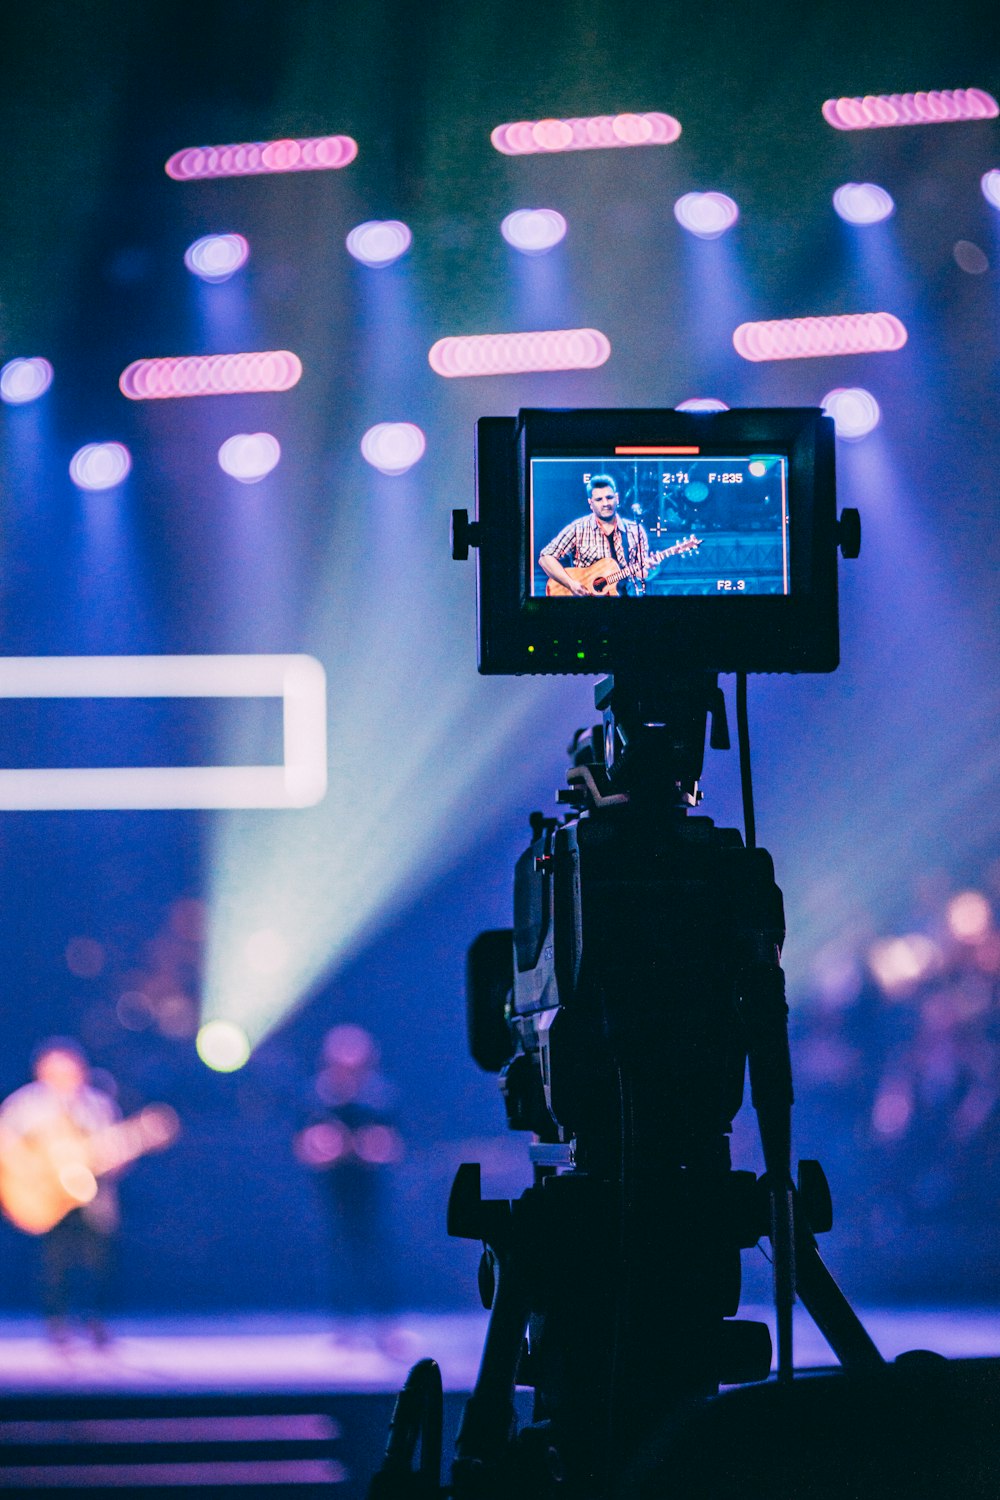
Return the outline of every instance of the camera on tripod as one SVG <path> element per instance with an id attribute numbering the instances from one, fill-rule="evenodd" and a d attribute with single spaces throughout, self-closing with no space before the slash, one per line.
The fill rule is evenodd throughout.
<path id="1" fill-rule="evenodd" d="M 785 917 L 769 854 L 755 846 L 746 705 L 748 672 L 831 672 L 838 664 L 837 549 L 856 557 L 861 539 L 857 512 L 836 513 L 833 421 L 815 409 L 751 409 L 708 414 L 667 410 L 522 411 L 517 418 L 481 418 L 477 430 L 477 519 L 454 512 L 453 556 L 479 548 L 479 666 L 482 673 L 605 673 L 594 694 L 603 723 L 575 737 L 560 818 L 531 814 L 531 842 L 514 870 L 514 928 L 480 935 L 468 955 L 469 1048 L 479 1065 L 499 1075 L 509 1126 L 530 1133 L 531 1184 L 516 1202 L 482 1200 L 478 1165 L 460 1167 L 448 1208 L 449 1233 L 483 1242 L 479 1292 L 491 1313 L 479 1375 L 458 1435 L 450 1488 L 455 1497 L 525 1493 L 602 1500 L 618 1492 L 666 1420 L 734 1383 L 766 1379 L 773 1354 L 767 1324 L 739 1318 L 742 1249 L 771 1240 L 780 1382 L 792 1377 L 791 1306 L 798 1294 L 846 1367 L 875 1370 L 884 1362 L 820 1258 L 814 1235 L 831 1227 L 829 1194 L 818 1162 L 791 1169 L 791 1076 L 781 955 Z M 729 728 L 719 672 L 735 672 L 746 837 L 697 815 L 707 727 L 714 747 L 729 748 Z M 430 1378 L 416 1367 L 374 1493 L 395 1493 L 420 1429 L 419 1392 Z M 733 1169 L 728 1140 L 748 1068 L 766 1174 Z M 532 1421 L 517 1423 L 515 1386 L 534 1389 Z"/>

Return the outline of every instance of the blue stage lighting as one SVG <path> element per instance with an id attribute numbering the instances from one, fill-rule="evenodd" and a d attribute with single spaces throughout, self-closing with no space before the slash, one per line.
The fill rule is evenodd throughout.
<path id="1" fill-rule="evenodd" d="M 718 238 L 735 224 L 739 216 L 739 211 L 735 202 L 726 195 L 719 192 L 691 192 L 683 195 L 674 205 L 674 214 L 681 226 L 698 238 L 709 240 Z"/>
<path id="2" fill-rule="evenodd" d="M 837 188 L 833 195 L 833 205 L 837 213 L 844 221 L 856 225 L 868 225 L 881 222 L 893 214 L 895 206 L 892 197 L 885 189 L 873 183 L 862 183 L 848 182 Z"/>
<path id="3" fill-rule="evenodd" d="M 276 438 L 265 431 L 253 434 L 236 434 L 227 439 L 221 446 L 218 453 L 218 461 L 222 470 L 242 483 L 250 484 L 260 481 L 276 467 L 281 456 L 280 446 Z"/>
<path id="4" fill-rule="evenodd" d="M 858 440 L 873 431 L 880 421 L 881 414 L 879 406 L 874 396 L 863 388 L 836 388 L 827 393 L 822 402 L 823 411 L 834 419 L 837 436 L 850 441 Z"/>
<path id="5" fill-rule="evenodd" d="M 506 241 L 523 254 L 534 255 L 545 253 L 565 237 L 567 226 L 565 218 L 554 209 L 519 209 L 506 216 L 501 225 L 501 232 Z"/>
<path id="6" fill-rule="evenodd" d="M 125 446 L 116 442 L 87 444 L 74 454 L 69 467 L 70 478 L 78 488 L 90 491 L 110 490 L 121 484 L 130 472 L 132 465 L 131 455 Z"/>
<path id="7" fill-rule="evenodd" d="M 984 174 L 981 179 L 981 190 L 987 201 L 996 209 L 1000 210 L 1000 169 L 991 169 Z"/>
<path id="8" fill-rule="evenodd" d="M 386 267 L 399 259 L 411 246 L 412 234 L 408 226 L 397 220 L 384 221 L 366 221 L 350 231 L 346 238 L 346 246 L 350 254 L 361 263 L 372 268 Z"/>
<path id="9" fill-rule="evenodd" d="M 0 369 L 0 399 L 11 405 L 22 405 L 33 401 L 45 393 L 51 384 L 53 376 L 53 368 L 47 360 L 41 357 L 12 359 Z"/>
<path id="10" fill-rule="evenodd" d="M 395 476 L 402 475 L 417 463 L 425 452 L 426 440 L 422 430 L 414 424 L 406 422 L 387 422 L 376 424 L 365 433 L 361 442 L 362 455 L 368 463 L 386 475 Z"/>
<path id="11" fill-rule="evenodd" d="M 716 398 L 691 398 L 679 403 L 675 409 L 679 411 L 700 412 L 716 412 L 729 410 L 728 404 Z"/>
<path id="12" fill-rule="evenodd" d="M 221 283 L 230 279 L 246 262 L 249 256 L 249 244 L 241 234 L 225 233 L 204 236 L 191 244 L 185 253 L 184 262 L 189 271 L 207 283 Z"/>

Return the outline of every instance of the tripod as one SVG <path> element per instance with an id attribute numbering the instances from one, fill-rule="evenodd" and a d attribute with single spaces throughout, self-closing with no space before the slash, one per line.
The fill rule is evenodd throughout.
<path id="1" fill-rule="evenodd" d="M 708 717 L 715 747 L 729 746 L 725 706 L 716 678 L 707 674 L 638 682 L 619 674 L 596 688 L 603 729 L 578 738 L 562 802 L 572 809 L 564 822 L 532 816 L 533 841 L 515 869 L 514 971 L 471 989 L 472 1009 L 508 993 L 505 1024 L 473 1017 L 473 1053 L 482 1064 L 498 1069 L 510 1125 L 533 1131 L 534 1182 L 516 1202 L 482 1200 L 478 1166 L 460 1167 L 449 1203 L 448 1232 L 485 1245 L 479 1286 L 491 1314 L 479 1375 L 458 1435 L 451 1487 L 455 1497 L 564 1494 L 576 1500 L 607 1500 L 665 1416 L 733 1384 L 767 1377 L 772 1353 L 767 1325 L 738 1318 L 742 1250 L 769 1236 L 774 1265 L 779 1381 L 792 1379 L 791 1309 L 797 1291 L 844 1366 L 874 1369 L 882 1359 L 819 1256 L 814 1236 L 831 1225 L 829 1198 L 819 1163 L 803 1163 L 794 1187 L 790 1167 L 791 1075 L 780 951 L 784 938 L 783 905 L 769 854 L 738 834 L 695 815 Z M 742 1101 L 747 1063 L 767 1167 L 763 1179 L 731 1167 L 728 1132 Z M 485 952 L 511 954 L 510 934 L 484 934 L 469 956 L 472 973 Z M 515 1435 L 515 1385 L 534 1387 L 533 1421 Z M 745 749 L 745 678 L 737 707 Z"/>

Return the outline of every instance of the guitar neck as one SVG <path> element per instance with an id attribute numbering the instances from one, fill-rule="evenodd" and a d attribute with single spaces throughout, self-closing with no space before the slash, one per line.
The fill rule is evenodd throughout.
<path id="1" fill-rule="evenodd" d="M 647 562 L 647 570 L 655 566 L 668 557 L 690 549 L 686 544 L 681 543 L 649 554 Z M 616 584 L 625 579 L 630 579 L 634 580 L 642 576 L 642 572 L 636 567 L 625 566 L 617 569 L 607 576 L 608 583 Z"/>

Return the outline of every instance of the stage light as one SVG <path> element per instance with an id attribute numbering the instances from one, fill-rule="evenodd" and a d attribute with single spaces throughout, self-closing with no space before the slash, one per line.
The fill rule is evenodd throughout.
<path id="1" fill-rule="evenodd" d="M 725 411 L 730 409 L 727 404 L 716 398 L 691 398 L 679 403 L 675 409 L 679 411 L 702 412 L 712 412 Z"/>
<path id="2" fill-rule="evenodd" d="M 252 434 L 236 434 L 227 439 L 221 446 L 218 453 L 218 462 L 223 471 L 242 483 L 249 484 L 258 482 L 275 469 L 281 457 L 281 450 L 277 439 L 267 432 Z"/>
<path id="3" fill-rule="evenodd" d="M 249 244 L 242 235 L 234 233 L 205 235 L 190 245 L 184 255 L 184 263 L 190 272 L 207 283 L 221 283 L 230 279 L 247 261 L 249 254 Z"/>
<path id="4" fill-rule="evenodd" d="M 41 357 L 15 358 L 0 368 L 0 399 L 11 405 L 27 404 L 37 399 L 47 391 L 53 380 L 53 369 L 49 361 Z"/>
<path id="5" fill-rule="evenodd" d="M 75 977 L 89 979 L 97 977 L 105 967 L 107 955 L 103 945 L 94 939 L 80 936 L 72 938 L 67 945 L 64 956 L 67 967 Z"/>
<path id="6" fill-rule="evenodd" d="M 878 403 L 873 395 L 863 388 L 836 388 L 827 393 L 821 404 L 825 413 L 833 418 L 837 436 L 850 441 L 858 440 L 874 430 L 880 421 L 881 413 Z"/>
<path id="7" fill-rule="evenodd" d="M 989 270 L 989 260 L 982 248 L 973 242 L 966 240 L 958 240 L 953 247 L 953 258 L 960 269 L 971 275 L 981 275 Z"/>
<path id="8" fill-rule="evenodd" d="M 983 195 L 993 208 L 1000 210 L 1000 169 L 990 169 L 981 177 L 981 188 Z"/>
<path id="9" fill-rule="evenodd" d="M 966 890 L 949 899 L 946 911 L 946 922 L 951 935 L 959 942 L 972 945 L 978 944 L 988 936 L 992 926 L 992 910 L 988 899 L 983 893 L 973 890 Z"/>
<path id="10" fill-rule="evenodd" d="M 856 225 L 869 225 L 883 221 L 894 212 L 894 201 L 887 191 L 876 184 L 848 182 L 837 188 L 833 195 L 833 205 L 837 213 L 844 221 Z"/>
<path id="11" fill-rule="evenodd" d="M 753 362 L 851 354 L 890 352 L 902 348 L 907 339 L 906 327 L 891 313 L 877 312 L 742 323 L 733 333 L 733 345 L 742 357 Z"/>
<path id="12" fill-rule="evenodd" d="M 532 255 L 545 253 L 564 238 L 567 230 L 566 219 L 553 209 L 520 209 L 508 214 L 502 221 L 501 232 L 506 241 L 522 253 Z"/>
<path id="13" fill-rule="evenodd" d="M 0 699 L 110 698 L 282 698 L 283 760 L 279 765 L 158 766 L 0 769 L 0 810 L 81 810 L 247 808 L 309 808 L 324 799 L 327 777 L 325 672 L 319 662 L 308 655 L 283 655 L 97 656 L 69 657 L 0 657 Z"/>
<path id="14" fill-rule="evenodd" d="M 406 422 L 387 422 L 377 424 L 366 432 L 361 441 L 361 453 L 370 465 L 386 475 L 397 476 L 404 474 L 418 462 L 425 452 L 426 442 L 424 434 L 417 425 Z"/>
<path id="15" fill-rule="evenodd" d="M 647 112 L 642 114 L 625 114 L 515 122 L 499 125 L 491 133 L 491 142 L 498 151 L 508 155 L 670 144 L 681 135 L 681 125 L 674 117 L 661 112 Z"/>
<path id="16" fill-rule="evenodd" d="M 868 954 L 869 967 L 884 992 L 890 997 L 906 995 L 922 981 L 940 968 L 942 956 L 937 944 L 925 934 L 915 933 L 903 936 L 881 940 L 872 945 Z"/>
<path id="17" fill-rule="evenodd" d="M 448 378 L 520 373 L 531 371 L 550 371 L 597 368 L 607 360 L 611 351 L 610 342 L 604 334 L 595 329 L 584 328 L 533 332 L 446 337 L 437 341 L 429 352 L 428 359 L 435 372 Z"/>
<path id="18" fill-rule="evenodd" d="M 674 214 L 681 226 L 696 237 L 707 240 L 717 239 L 736 223 L 740 213 L 736 203 L 726 195 L 715 191 L 689 192 L 677 200 L 674 206 Z"/>
<path id="19" fill-rule="evenodd" d="M 313 170 L 334 170 L 347 165 L 357 157 L 358 145 L 350 136 L 334 135 L 315 138 L 291 139 L 217 146 L 187 148 L 173 154 L 165 164 L 166 174 L 176 180 L 188 180 Z"/>
<path id="20" fill-rule="evenodd" d="M 123 372 L 118 383 L 122 393 L 131 400 L 162 399 L 221 394 L 286 391 L 296 385 L 302 374 L 302 365 L 297 356 L 288 350 L 197 356 L 180 356 L 135 360 Z"/>
<path id="21" fill-rule="evenodd" d="M 70 463 L 69 472 L 73 482 L 78 488 L 89 491 L 100 491 L 114 488 L 123 482 L 131 470 L 132 462 L 128 449 L 122 444 L 116 442 L 87 444 L 75 453 Z"/>
<path id="22" fill-rule="evenodd" d="M 224 1019 L 215 1019 L 207 1022 L 198 1029 L 196 1040 L 196 1049 L 199 1057 L 204 1064 L 214 1071 L 227 1073 L 236 1071 L 244 1066 L 249 1059 L 251 1051 L 249 1038 L 243 1028 L 233 1021 Z"/>
<path id="23" fill-rule="evenodd" d="M 1000 112 L 997 101 L 984 90 L 973 88 L 886 95 L 829 99 L 822 106 L 823 116 L 832 127 L 841 130 L 851 130 L 987 119 L 995 118 Z"/>
<path id="24" fill-rule="evenodd" d="M 346 238 L 346 247 L 354 259 L 371 268 L 379 268 L 387 266 L 399 259 L 408 249 L 412 242 L 412 233 L 406 224 L 396 220 L 379 221 L 373 220 L 359 224 L 349 232 Z"/>

